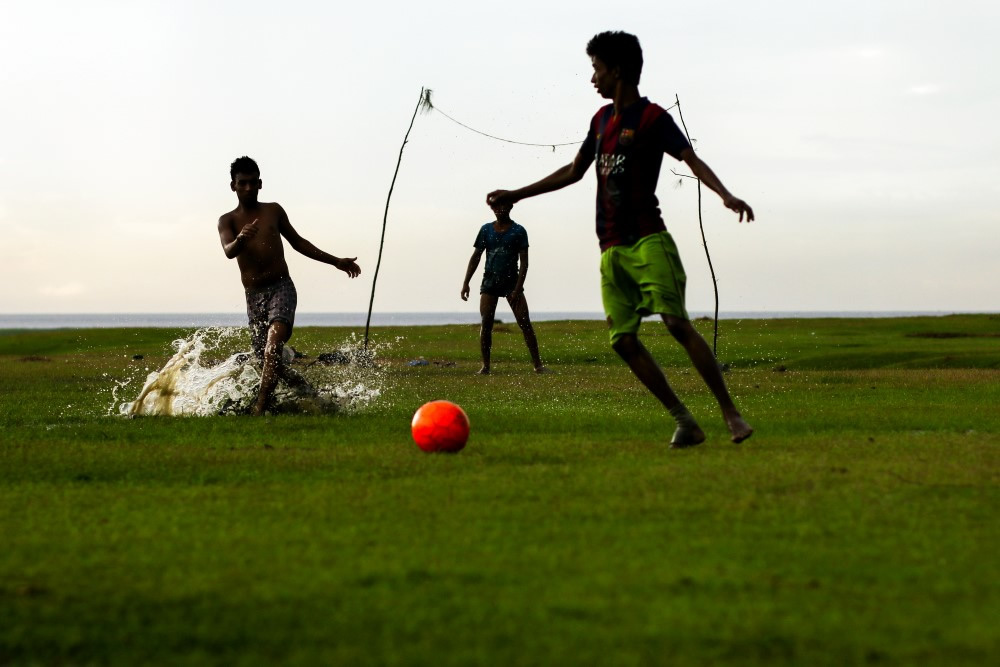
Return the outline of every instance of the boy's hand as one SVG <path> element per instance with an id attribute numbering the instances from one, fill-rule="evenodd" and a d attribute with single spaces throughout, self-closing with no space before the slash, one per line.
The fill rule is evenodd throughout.
<path id="1" fill-rule="evenodd" d="M 463 301 L 467 301 L 470 293 L 470 286 L 468 282 L 463 284 L 461 292 L 461 297 Z"/>
<path id="2" fill-rule="evenodd" d="M 723 200 L 724 205 L 735 212 L 739 213 L 739 222 L 743 222 L 744 214 L 746 215 L 746 221 L 749 223 L 755 219 L 751 207 L 744 201 L 731 195 Z"/>
<path id="3" fill-rule="evenodd" d="M 258 226 L 257 226 L 259 219 L 255 219 L 243 227 L 237 236 L 237 239 L 243 239 L 246 241 L 252 240 L 259 230 Z"/>
<path id="4" fill-rule="evenodd" d="M 360 267 L 356 263 L 356 257 L 354 258 L 338 258 L 334 264 L 335 267 L 346 273 L 352 278 L 357 277 L 361 271 Z"/>
<path id="5" fill-rule="evenodd" d="M 506 205 L 511 206 L 516 202 L 511 192 L 511 191 L 501 189 L 490 192 L 486 198 L 487 205 L 491 207 L 497 207 Z"/>

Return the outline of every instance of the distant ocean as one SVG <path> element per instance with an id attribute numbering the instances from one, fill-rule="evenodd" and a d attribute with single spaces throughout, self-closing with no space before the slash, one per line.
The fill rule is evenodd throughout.
<path id="1" fill-rule="evenodd" d="M 245 313 L 67 313 L 63 314 L 0 314 L 0 329 L 52 329 L 67 328 L 164 327 L 177 328 L 213 326 L 244 326 L 247 322 Z M 792 311 L 786 312 L 735 311 L 720 313 L 720 320 L 808 318 L 874 318 L 949 315 L 948 311 Z M 463 312 L 422 312 L 372 313 L 371 326 L 410 326 L 456 324 L 478 324 L 478 313 L 472 310 Z M 296 317 L 296 326 L 365 327 L 366 313 L 299 313 Z M 581 320 L 604 320 L 604 314 L 599 312 L 531 312 L 532 321 Z M 497 318 L 503 321 L 514 321 L 511 314 L 498 311 Z M 692 318 L 711 317 L 713 313 L 691 312 Z"/>

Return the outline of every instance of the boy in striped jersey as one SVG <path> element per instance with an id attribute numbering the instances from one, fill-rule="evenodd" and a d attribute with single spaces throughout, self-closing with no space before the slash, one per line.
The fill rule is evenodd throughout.
<path id="1" fill-rule="evenodd" d="M 750 205 L 728 192 L 714 172 L 697 156 L 668 113 L 639 94 L 638 85 L 642 67 L 642 51 L 636 36 L 622 32 L 604 32 L 593 37 L 586 47 L 594 68 L 591 82 L 602 97 L 613 101 L 594 115 L 587 136 L 573 162 L 537 182 L 515 190 L 495 190 L 486 197 L 489 205 L 513 204 L 522 199 L 557 190 L 579 181 L 595 161 L 598 183 L 596 224 L 601 250 L 602 297 L 610 332 L 611 344 L 641 382 L 658 398 L 678 423 L 670 444 L 675 447 L 690 447 L 705 441 L 704 431 L 671 388 L 664 373 L 637 336 L 642 316 L 659 314 L 673 337 L 682 345 L 719 404 L 733 442 L 742 442 L 754 432 L 734 405 L 713 352 L 690 322 L 684 299 L 686 276 L 676 247 L 662 220 L 655 191 L 664 152 L 686 163 L 700 181 L 719 195 L 726 207 L 738 213 L 740 222 L 755 219 Z"/>

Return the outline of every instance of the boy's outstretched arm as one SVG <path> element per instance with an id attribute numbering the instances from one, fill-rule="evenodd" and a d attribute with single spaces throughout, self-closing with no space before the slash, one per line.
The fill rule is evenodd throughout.
<path id="1" fill-rule="evenodd" d="M 724 186 L 709 166 L 697 156 L 692 148 L 686 148 L 681 154 L 682 159 L 689 167 L 694 175 L 698 178 L 708 187 L 721 197 L 725 206 L 735 212 L 739 213 L 739 222 L 743 221 L 745 214 L 747 222 L 755 220 L 752 208 L 744 201 L 732 195 Z"/>
<path id="2" fill-rule="evenodd" d="M 593 160 L 592 156 L 578 152 L 572 163 L 568 164 L 542 179 L 532 184 L 512 191 L 504 190 L 496 190 L 487 194 L 486 203 L 491 206 L 507 204 L 511 205 L 520 200 L 560 189 L 577 182 L 583 177 Z"/>
<path id="3" fill-rule="evenodd" d="M 461 292 L 461 297 L 463 301 L 467 301 L 470 293 L 470 281 L 480 261 L 483 252 L 483 248 L 476 248 L 470 258 L 467 269 Z"/>
<path id="4" fill-rule="evenodd" d="M 338 258 L 319 249 L 310 242 L 299 235 L 293 227 L 283 209 L 281 209 L 279 219 L 279 231 L 286 238 L 293 249 L 311 259 L 324 263 L 329 264 L 346 273 L 352 278 L 357 277 L 361 271 L 356 262 L 356 258 Z"/>
<path id="5" fill-rule="evenodd" d="M 517 281 L 511 293 L 512 297 L 523 291 L 523 287 L 528 270 L 528 248 L 524 248 L 519 251 L 519 269 Z"/>

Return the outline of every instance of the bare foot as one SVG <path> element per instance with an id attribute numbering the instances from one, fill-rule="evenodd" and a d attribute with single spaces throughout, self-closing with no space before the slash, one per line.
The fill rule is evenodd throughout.
<path id="1" fill-rule="evenodd" d="M 543 374 L 552 373 L 551 369 L 548 368 L 543 365 L 541 366 L 535 367 L 535 372 L 539 374 Z"/>
<path id="2" fill-rule="evenodd" d="M 477 373 L 479 375 L 489 375 L 490 373 L 490 369 L 491 368 L 483 366 Z"/>
<path id="3" fill-rule="evenodd" d="M 731 440 L 735 443 L 739 443 L 749 438 L 753 433 L 753 429 L 742 417 L 739 413 L 735 412 L 723 416 L 731 433 Z"/>
<path id="4" fill-rule="evenodd" d="M 671 440 L 671 448 L 685 448 L 695 446 L 702 443 L 707 438 L 700 427 L 696 426 L 678 426 Z"/>

